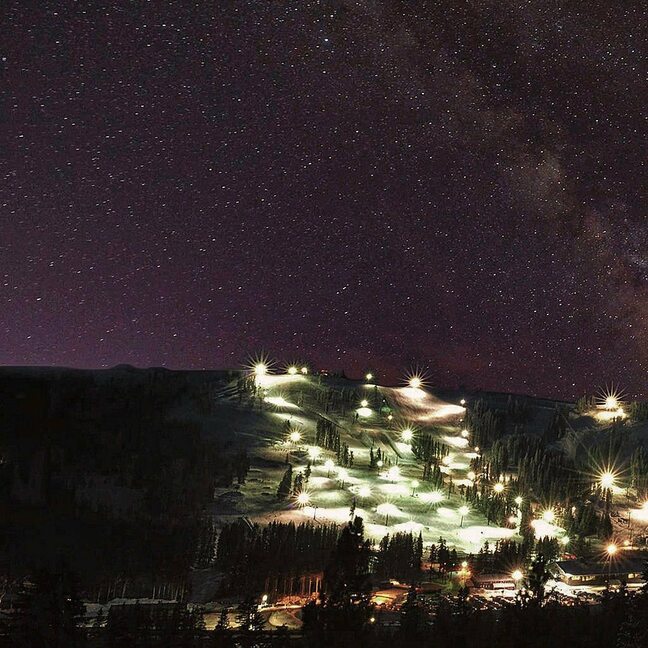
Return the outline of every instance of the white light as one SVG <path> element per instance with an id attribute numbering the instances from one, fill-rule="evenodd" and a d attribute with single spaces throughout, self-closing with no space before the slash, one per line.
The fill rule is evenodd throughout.
<path id="1" fill-rule="evenodd" d="M 304 375 L 308 374 L 308 368 L 305 366 L 304 365 L 301 369 L 301 373 Z"/>
<path id="2" fill-rule="evenodd" d="M 458 509 L 461 516 L 464 516 L 468 514 L 470 510 L 469 507 L 464 505 L 465 506 L 462 506 Z"/>
<path id="3" fill-rule="evenodd" d="M 524 499 L 520 496 L 516 496 L 514 502 L 519 506 L 522 504 L 523 500 Z"/>
<path id="4" fill-rule="evenodd" d="M 452 462 L 452 457 L 449 455 L 447 455 L 442 458 L 442 463 L 447 466 L 449 466 Z"/>
<path id="5" fill-rule="evenodd" d="M 296 443 L 300 441 L 301 439 L 301 435 L 298 431 L 294 431 L 289 434 L 289 439 L 292 443 Z"/>
<path id="6" fill-rule="evenodd" d="M 308 504 L 310 502 L 310 498 L 308 494 L 307 493 L 302 491 L 297 496 L 297 502 L 300 506 L 304 506 Z"/>
<path id="7" fill-rule="evenodd" d="M 369 404 L 369 403 L 367 399 L 364 399 L 360 401 L 360 406 L 363 408 L 367 408 Z"/>
<path id="8" fill-rule="evenodd" d="M 296 367 L 292 366 L 290 368 L 289 366 L 287 373 L 290 375 L 296 375 L 298 371 Z"/>
<path id="9" fill-rule="evenodd" d="M 409 428 L 407 428 L 403 430 L 402 435 L 402 440 L 407 443 L 411 441 L 413 438 L 413 431 Z"/>
<path id="10" fill-rule="evenodd" d="M 321 453 L 321 449 L 319 447 L 313 446 L 308 449 L 308 453 L 309 457 L 313 460 L 315 460 L 319 457 Z"/>
<path id="11" fill-rule="evenodd" d="M 254 367 L 254 371 L 255 375 L 260 377 L 266 375 L 268 371 L 268 366 L 264 363 L 257 363 Z"/>
<path id="12" fill-rule="evenodd" d="M 493 490 L 497 493 L 499 494 L 503 492 L 505 488 L 504 484 L 500 482 L 498 482 L 493 486 Z"/>
<path id="13" fill-rule="evenodd" d="M 364 486 L 360 488 L 358 492 L 359 496 L 363 498 L 367 498 L 371 496 L 372 492 L 369 486 Z"/>
<path id="14" fill-rule="evenodd" d="M 412 480 L 411 484 L 414 489 L 418 488 L 420 484 L 418 480 Z"/>
<path id="15" fill-rule="evenodd" d="M 466 402 L 466 400 L 462 398 L 460 402 L 461 406 L 465 406 Z"/>
<path id="16" fill-rule="evenodd" d="M 469 432 L 467 429 L 463 429 L 461 432 L 461 436 L 464 438 L 468 438 L 469 434 Z"/>
<path id="17" fill-rule="evenodd" d="M 325 461 L 324 466 L 327 470 L 332 470 L 335 466 L 333 460 L 329 459 Z"/>
<path id="18" fill-rule="evenodd" d="M 523 578 L 523 574 L 521 570 L 517 569 L 512 572 L 511 577 L 512 575 L 513 580 L 518 581 L 522 579 Z"/>
<path id="19" fill-rule="evenodd" d="M 469 471 L 467 474 L 467 478 L 472 481 L 474 481 L 476 477 L 476 475 L 474 471 Z"/>
<path id="20" fill-rule="evenodd" d="M 365 377 L 367 381 L 372 381 L 374 376 L 373 375 L 372 373 L 367 373 Z"/>
<path id="21" fill-rule="evenodd" d="M 617 553 L 618 549 L 617 545 L 613 543 L 607 544 L 606 551 L 609 556 L 613 556 Z"/>
<path id="22" fill-rule="evenodd" d="M 409 381 L 409 386 L 414 389 L 420 389 L 422 384 L 422 380 L 418 377 L 414 376 Z"/>
<path id="23" fill-rule="evenodd" d="M 342 481 L 345 481 L 348 477 L 348 472 L 343 468 L 339 468 L 338 473 L 338 479 Z"/>
<path id="24" fill-rule="evenodd" d="M 553 523 L 555 520 L 555 512 L 551 509 L 547 509 L 542 513 L 542 517 L 545 522 L 549 523 Z"/>
<path id="25" fill-rule="evenodd" d="M 614 474 L 610 471 L 606 471 L 601 475 L 600 480 L 600 484 L 601 488 L 606 489 L 611 489 L 615 484 L 616 478 Z"/>

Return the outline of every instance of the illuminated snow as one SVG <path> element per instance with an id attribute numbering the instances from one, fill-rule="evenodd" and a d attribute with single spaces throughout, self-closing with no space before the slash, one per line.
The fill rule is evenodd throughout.
<path id="1" fill-rule="evenodd" d="M 390 483 L 386 484 L 380 484 L 379 488 L 381 492 L 390 495 L 409 495 L 411 491 L 409 487 L 403 484 L 395 484 Z"/>
<path id="2" fill-rule="evenodd" d="M 439 507 L 437 510 L 437 514 L 441 517 L 448 518 L 454 518 L 458 516 L 458 512 L 452 509 L 447 508 L 443 507 Z"/>
<path id="3" fill-rule="evenodd" d="M 466 438 L 460 437 L 445 436 L 442 437 L 445 444 L 451 446 L 458 448 L 465 448 L 470 444 Z"/>
<path id="4" fill-rule="evenodd" d="M 515 535 L 515 530 L 511 529 L 497 527 L 483 526 L 472 526 L 464 528 L 460 528 L 457 533 L 459 538 L 477 548 L 481 548 L 486 540 L 491 540 L 507 539 Z"/>
<path id="5" fill-rule="evenodd" d="M 428 503 L 439 503 L 445 499 L 442 493 L 436 491 L 432 492 L 419 493 L 419 497 L 423 502 Z"/>
<path id="6" fill-rule="evenodd" d="M 298 408 L 298 406 L 293 403 L 291 403 L 281 396 L 265 396 L 264 401 L 276 406 L 288 408 Z"/>
<path id="7" fill-rule="evenodd" d="M 548 537 L 552 538 L 559 534 L 560 531 L 563 531 L 559 527 L 543 519 L 537 519 L 531 521 L 530 525 L 533 529 L 536 538 Z"/>
<path id="8" fill-rule="evenodd" d="M 303 382 L 307 379 L 301 375 L 271 375 L 267 374 L 265 375 L 257 375 L 255 379 L 256 384 L 264 388 L 268 389 L 273 387 L 277 387 L 297 382 Z"/>
<path id="9" fill-rule="evenodd" d="M 393 526 L 392 528 L 394 532 L 403 532 L 407 533 L 409 532 L 418 534 L 420 532 L 424 529 L 424 525 L 420 523 L 410 520 L 410 521 L 398 524 Z"/>
<path id="10" fill-rule="evenodd" d="M 381 515 L 395 517 L 407 517 L 407 514 L 400 510 L 400 509 L 392 503 L 386 502 L 377 506 L 376 512 Z"/>

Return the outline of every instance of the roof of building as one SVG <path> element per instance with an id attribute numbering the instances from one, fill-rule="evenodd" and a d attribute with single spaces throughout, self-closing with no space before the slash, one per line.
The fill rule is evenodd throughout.
<path id="1" fill-rule="evenodd" d="M 473 581 L 486 582 L 494 582 L 509 581 L 513 582 L 514 580 L 511 575 L 507 574 L 500 573 L 498 574 L 483 574 L 473 575 Z"/>
<path id="2" fill-rule="evenodd" d="M 574 576 L 614 574 L 640 573 L 645 569 L 647 556 L 620 556 L 612 560 L 611 563 L 607 561 L 600 562 L 596 561 L 572 560 L 556 561 L 555 565 L 566 574 Z"/>

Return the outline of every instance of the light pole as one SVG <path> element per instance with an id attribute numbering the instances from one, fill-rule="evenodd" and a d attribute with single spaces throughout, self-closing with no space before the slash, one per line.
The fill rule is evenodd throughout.
<path id="1" fill-rule="evenodd" d="M 613 558 L 616 554 L 618 550 L 617 544 L 613 543 L 609 543 L 606 548 L 606 552 L 608 557 L 608 566 L 607 583 L 607 587 L 610 588 L 611 567 L 611 563 Z"/>
<path id="2" fill-rule="evenodd" d="M 464 505 L 459 508 L 459 512 L 461 517 L 460 524 L 460 528 L 464 527 L 463 526 L 464 518 L 469 512 L 469 508 Z"/>

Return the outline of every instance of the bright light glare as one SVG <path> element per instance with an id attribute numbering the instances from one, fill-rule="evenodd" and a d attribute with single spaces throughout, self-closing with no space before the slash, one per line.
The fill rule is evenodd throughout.
<path id="1" fill-rule="evenodd" d="M 369 486 L 364 486 L 359 489 L 358 493 L 360 497 L 365 498 L 370 497 L 372 493 L 372 492 Z"/>
<path id="2" fill-rule="evenodd" d="M 469 507 L 464 505 L 464 506 L 459 507 L 459 509 L 458 510 L 461 516 L 464 516 L 468 514 L 470 510 Z"/>
<path id="3" fill-rule="evenodd" d="M 367 373 L 365 377 L 367 381 L 372 381 L 374 376 L 373 375 L 372 373 Z"/>
<path id="4" fill-rule="evenodd" d="M 544 521 L 551 524 L 555 521 L 555 512 L 551 509 L 547 509 L 542 513 L 542 517 Z"/>
<path id="5" fill-rule="evenodd" d="M 366 399 L 364 399 L 360 401 L 360 404 L 362 408 L 367 408 L 369 404 L 368 400 Z"/>
<path id="6" fill-rule="evenodd" d="M 315 460 L 319 457 L 321 453 L 321 449 L 317 446 L 313 446 L 308 449 L 308 455 L 310 459 Z"/>
<path id="7" fill-rule="evenodd" d="M 357 414 L 358 413 L 359 417 L 366 418 L 370 417 L 373 413 L 371 409 L 367 407 L 361 407 L 356 410 Z"/>
<path id="8" fill-rule="evenodd" d="M 335 464 L 333 460 L 329 459 L 325 461 L 324 466 L 327 470 L 332 470 L 335 466 Z"/>
<path id="9" fill-rule="evenodd" d="M 304 506 L 308 504 L 310 501 L 310 497 L 307 493 L 302 491 L 297 496 L 297 502 L 300 506 Z"/>
<path id="10" fill-rule="evenodd" d="M 411 484 L 412 488 L 416 489 L 417 488 L 420 486 L 420 482 L 417 480 L 412 480 Z"/>
<path id="11" fill-rule="evenodd" d="M 301 439 L 301 433 L 297 431 L 294 431 L 289 434 L 289 440 L 293 443 L 298 443 Z"/>
<path id="12" fill-rule="evenodd" d="M 523 502 L 523 498 L 520 496 L 516 496 L 514 501 L 519 507 Z"/>
<path id="13" fill-rule="evenodd" d="M 405 443 L 410 442 L 413 438 L 413 431 L 409 428 L 407 428 L 403 430 L 402 435 L 402 439 Z"/>
<path id="14" fill-rule="evenodd" d="M 609 556 L 613 556 L 617 553 L 618 549 L 617 545 L 613 543 L 611 543 L 606 546 L 606 551 Z"/>
<path id="15" fill-rule="evenodd" d="M 602 489 L 611 489 L 615 484 L 616 478 L 614 474 L 609 471 L 605 471 L 600 477 L 599 483 Z"/>
<path id="16" fill-rule="evenodd" d="M 268 371 L 268 366 L 264 363 L 257 363 L 254 367 L 254 371 L 255 375 L 260 377 L 266 375 Z"/>
<path id="17" fill-rule="evenodd" d="M 422 382 L 421 378 L 417 376 L 413 376 L 409 381 L 409 386 L 414 389 L 420 389 L 422 384 Z"/>
<path id="18" fill-rule="evenodd" d="M 343 468 L 339 468 L 338 473 L 338 479 L 342 481 L 346 480 L 348 477 L 348 472 Z"/>
<path id="19" fill-rule="evenodd" d="M 304 366 L 301 369 L 301 373 L 304 375 L 308 374 L 308 368 Z"/>
<path id="20" fill-rule="evenodd" d="M 292 366 L 288 368 L 287 373 L 290 375 L 296 375 L 298 371 L 296 367 Z"/>
<path id="21" fill-rule="evenodd" d="M 461 432 L 461 436 L 464 438 L 467 438 L 469 435 L 469 431 L 467 429 L 463 429 Z"/>
<path id="22" fill-rule="evenodd" d="M 522 571 L 518 569 L 517 569 L 512 572 L 511 576 L 513 580 L 518 581 L 522 579 L 523 575 Z"/>
<path id="23" fill-rule="evenodd" d="M 505 488 L 504 484 L 500 482 L 498 482 L 493 486 L 493 490 L 498 494 L 503 492 Z"/>
<path id="24" fill-rule="evenodd" d="M 600 420 L 605 422 L 613 420 L 617 418 L 625 418 L 626 415 L 624 410 L 622 401 L 623 395 L 622 391 L 613 385 L 601 391 L 597 407 L 599 411 L 596 413 L 596 417 Z"/>

